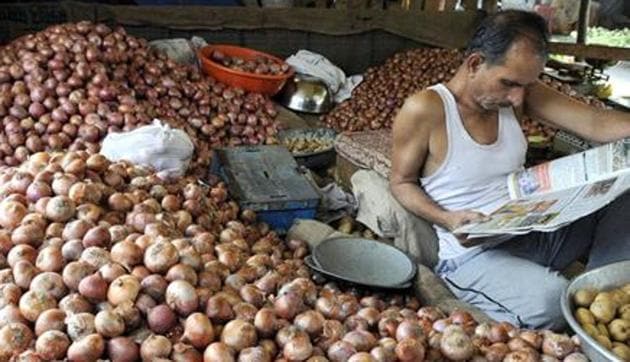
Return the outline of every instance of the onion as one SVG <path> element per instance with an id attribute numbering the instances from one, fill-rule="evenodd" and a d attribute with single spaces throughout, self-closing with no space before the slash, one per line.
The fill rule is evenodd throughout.
<path id="1" fill-rule="evenodd" d="M 23 351 L 27 349 L 31 343 L 33 335 L 30 329 L 25 325 L 21 323 L 9 323 L 0 329 L 0 357 L 7 360 L 10 356 Z"/>
<path id="2" fill-rule="evenodd" d="M 465 360 L 471 358 L 474 352 L 474 349 L 470 338 L 460 326 L 453 325 L 446 328 L 443 333 L 440 343 L 440 349 L 443 355 L 448 358 L 454 360 Z"/>
<path id="3" fill-rule="evenodd" d="M 406 338 L 399 342 L 395 349 L 395 353 L 399 360 L 404 361 L 420 361 L 424 359 L 425 353 L 425 349 L 421 342 L 414 338 Z"/>
<path id="4" fill-rule="evenodd" d="M 175 326 L 177 322 L 177 318 L 175 314 L 168 306 L 163 304 L 164 305 L 159 305 L 151 309 L 147 315 L 147 319 L 149 327 L 152 331 L 159 334 L 163 334 L 171 330 Z"/>
<path id="5" fill-rule="evenodd" d="M 259 335 L 264 336 L 272 336 L 275 331 L 276 327 L 276 319 L 275 312 L 270 308 L 261 308 L 256 314 L 254 321 L 254 325 Z"/>
<path id="6" fill-rule="evenodd" d="M 289 339 L 285 345 L 284 344 L 283 353 L 284 357 L 290 360 L 305 360 L 310 357 L 313 351 L 313 347 L 308 336 L 304 334 L 297 334 Z"/>
<path id="7" fill-rule="evenodd" d="M 79 293 L 89 300 L 93 302 L 98 302 L 103 301 L 107 299 L 108 288 L 108 284 L 102 277 L 100 271 L 89 276 L 83 278 L 78 285 L 78 289 Z"/>
<path id="8" fill-rule="evenodd" d="M 239 352 L 243 349 L 254 346 L 257 340 L 256 328 L 250 323 L 237 319 L 229 322 L 225 325 L 221 334 L 221 342 Z"/>
<path id="9" fill-rule="evenodd" d="M 337 341 L 330 346 L 327 351 L 327 356 L 331 361 L 336 362 L 346 361 L 353 355 L 357 353 L 353 346 L 349 343 L 344 341 Z"/>
<path id="10" fill-rule="evenodd" d="M 205 362 L 235 362 L 234 351 L 230 347 L 225 344 L 221 342 L 215 342 L 210 345 L 205 349 L 203 357 Z"/>
<path id="11" fill-rule="evenodd" d="M 212 324 L 206 315 L 199 313 L 193 313 L 186 319 L 184 329 L 184 334 L 181 340 L 185 343 L 189 343 L 193 346 L 200 349 L 204 348 L 210 344 L 214 339 L 214 330 Z"/>
<path id="12" fill-rule="evenodd" d="M 67 357 L 72 361 L 89 361 L 98 359 L 103 353 L 105 349 L 105 343 L 102 337 L 98 334 L 90 334 L 78 340 L 74 341 L 70 347 L 69 346 Z"/>
<path id="13" fill-rule="evenodd" d="M 166 290 L 166 301 L 169 306 L 183 316 L 189 315 L 197 309 L 199 301 L 194 287 L 189 283 L 183 280 L 177 280 L 170 283 Z"/>
<path id="14" fill-rule="evenodd" d="M 291 321 L 294 317 L 300 310 L 303 306 L 301 296 L 295 293 L 289 292 L 277 298 L 274 303 L 274 309 L 277 315 L 283 318 Z"/>
<path id="15" fill-rule="evenodd" d="M 575 347 L 570 337 L 561 334 L 557 334 L 552 332 L 548 332 L 544 334 L 542 345 L 542 351 L 546 354 L 561 359 L 565 357 L 574 351 Z"/>
<path id="16" fill-rule="evenodd" d="M 37 319 L 34 327 L 34 331 L 37 336 L 41 336 L 44 332 L 54 330 L 61 331 L 65 331 L 65 323 L 66 313 L 59 309 L 53 308 L 54 309 L 49 309 L 41 313 Z"/>
<path id="17" fill-rule="evenodd" d="M 96 332 L 95 325 L 95 318 L 93 314 L 87 313 L 79 313 L 70 315 L 66 318 L 67 328 L 67 333 L 70 338 L 74 341 L 80 340 L 86 336 L 92 334 Z"/>
<path id="18" fill-rule="evenodd" d="M 49 330 L 40 335 L 37 339 L 35 349 L 42 358 L 46 360 L 59 360 L 64 358 L 70 345 L 70 341 L 66 334 L 57 330 Z"/>
<path id="19" fill-rule="evenodd" d="M 172 349 L 172 344 L 169 339 L 161 335 L 156 335 L 154 334 L 150 336 L 141 344 L 140 351 L 141 358 L 145 361 L 151 361 L 155 360 L 159 358 L 168 358 L 171 353 Z"/>
<path id="20" fill-rule="evenodd" d="M 57 273 L 49 272 L 45 272 L 39 274 L 32 279 L 30 286 L 30 291 L 40 292 L 48 294 L 54 298 L 58 300 L 67 294 L 68 291 L 65 285 L 64 285 L 62 276 Z"/>
<path id="21" fill-rule="evenodd" d="M 107 354 L 112 362 L 130 362 L 138 360 L 140 356 L 139 346 L 129 337 L 115 337 L 117 338 L 110 339 L 107 343 Z"/>
<path id="22" fill-rule="evenodd" d="M 125 324 L 122 318 L 115 313 L 111 311 L 100 311 L 96 316 L 94 322 L 97 333 L 101 334 L 103 337 L 110 338 L 116 337 L 121 335 L 125 330 Z"/>
<path id="23" fill-rule="evenodd" d="M 144 254 L 144 264 L 151 272 L 158 273 L 166 272 L 169 268 L 178 262 L 179 256 L 176 248 L 170 243 L 166 241 L 156 241 L 147 248 Z"/>
<path id="24" fill-rule="evenodd" d="M 138 294 L 140 290 L 140 284 L 137 278 L 131 275 L 123 275 L 114 280 L 109 286 L 107 293 L 107 298 L 110 303 L 114 305 L 118 305 L 126 301 L 135 301 Z"/>
<path id="25" fill-rule="evenodd" d="M 12 283 L 5 283 L 0 285 L 0 308 L 10 304 L 17 304 L 22 294 L 21 289 L 16 285 Z"/>
<path id="26" fill-rule="evenodd" d="M 62 299 L 59 303 L 59 308 L 67 314 L 72 314 L 83 313 L 92 311 L 92 305 L 79 294 L 78 293 L 74 293 L 68 295 Z"/>
<path id="27" fill-rule="evenodd" d="M 25 206 L 17 202 L 9 201 L 2 201 L 0 204 L 0 225 L 4 228 L 10 229 L 14 229 L 21 221 L 23 217 L 27 214 L 27 210 Z"/>
<path id="28" fill-rule="evenodd" d="M 19 303 L 20 313 L 28 320 L 32 322 L 35 322 L 41 313 L 49 309 L 55 308 L 57 304 L 56 300 L 50 295 L 43 292 L 29 290 L 21 296 Z"/>
<path id="29" fill-rule="evenodd" d="M 37 257 L 35 264 L 36 268 L 44 272 L 54 272 L 56 273 L 62 271 L 64 264 L 65 264 L 61 248 L 54 246 L 49 246 L 41 249 Z"/>
<path id="30" fill-rule="evenodd" d="M 70 219 L 74 215 L 75 211 L 75 207 L 73 202 L 68 197 L 64 196 L 56 196 L 51 198 L 47 204 L 46 209 L 46 217 L 53 221 L 60 222 L 64 222 Z"/>

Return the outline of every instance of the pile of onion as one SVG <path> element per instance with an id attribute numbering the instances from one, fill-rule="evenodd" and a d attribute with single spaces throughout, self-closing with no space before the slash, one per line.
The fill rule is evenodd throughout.
<path id="1" fill-rule="evenodd" d="M 184 130 L 191 138 L 195 146 L 192 168 L 197 172 L 205 172 L 209 163 L 211 147 L 229 145 L 275 143 L 278 124 L 275 119 L 277 112 L 269 97 L 227 86 L 201 74 L 196 67 L 181 65 L 150 48 L 145 40 L 128 35 L 121 26 L 113 29 L 103 24 L 93 24 L 85 21 L 52 26 L 40 32 L 21 37 L 0 49 L 0 165 L 17 166 L 31 154 L 47 150 L 86 150 L 92 153 L 97 152 L 100 146 L 99 142 L 110 132 L 127 131 L 149 123 L 154 118 L 158 118 L 174 127 Z"/>
<path id="2" fill-rule="evenodd" d="M 230 198 L 223 183 L 203 187 L 192 175 L 172 182 L 161 181 L 152 171 L 123 162 L 112 163 L 100 155 L 78 151 L 63 153 L 35 153 L 20 168 L 0 167 L 0 360 L 46 361 L 67 358 L 72 361 L 112 360 L 177 361 L 408 361 L 448 359 L 459 360 L 517 361 L 545 356 L 547 361 L 582 358 L 571 338 L 549 332 L 518 330 L 508 324 L 478 325 L 466 311 L 454 311 L 448 316 L 434 307 L 422 307 L 416 298 L 398 294 L 374 294 L 370 291 L 344 287 L 312 276 L 303 259 L 309 250 L 305 241 L 281 239 L 250 210 L 241 210 Z"/>

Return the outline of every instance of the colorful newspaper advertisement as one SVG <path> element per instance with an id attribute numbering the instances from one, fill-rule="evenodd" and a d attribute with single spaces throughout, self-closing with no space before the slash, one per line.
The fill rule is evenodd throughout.
<path id="1" fill-rule="evenodd" d="M 489 215 L 486 221 L 480 223 L 465 225 L 454 232 L 468 234 L 468 238 L 474 238 L 500 234 L 523 234 L 533 231 L 554 231 L 582 217 L 590 214 L 602 208 L 630 188 L 630 138 L 594 148 L 580 153 L 568 156 L 511 174 L 507 179 L 511 199 Z"/>

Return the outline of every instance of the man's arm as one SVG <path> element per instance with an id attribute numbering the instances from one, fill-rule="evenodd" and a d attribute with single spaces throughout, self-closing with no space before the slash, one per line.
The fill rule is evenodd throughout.
<path id="1" fill-rule="evenodd" d="M 529 88 L 525 101 L 525 110 L 527 114 L 554 127 L 568 131 L 588 140 L 604 143 L 613 141 L 621 138 L 630 137 L 630 113 L 611 110 L 602 110 L 576 100 L 538 81 Z"/>
<path id="2" fill-rule="evenodd" d="M 431 132 L 439 127 L 439 123 L 444 121 L 441 101 L 438 95 L 430 91 L 423 91 L 407 99 L 394 120 L 393 129 L 392 164 L 390 176 L 390 189 L 393 195 L 405 209 L 416 215 L 442 227 L 448 230 L 452 230 L 463 223 L 472 221 L 481 215 L 471 211 L 449 212 L 441 207 L 430 198 L 419 185 L 419 179 L 430 151 Z"/>

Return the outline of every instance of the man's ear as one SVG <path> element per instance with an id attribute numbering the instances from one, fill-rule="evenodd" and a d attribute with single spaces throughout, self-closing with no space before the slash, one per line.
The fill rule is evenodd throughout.
<path id="1" fill-rule="evenodd" d="M 467 57 L 465 61 L 466 68 L 470 76 L 471 75 L 472 76 L 476 74 L 485 61 L 485 57 L 481 54 L 476 52 L 474 52 Z"/>

